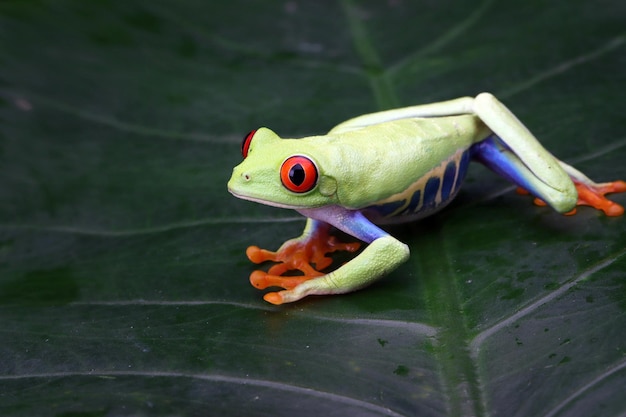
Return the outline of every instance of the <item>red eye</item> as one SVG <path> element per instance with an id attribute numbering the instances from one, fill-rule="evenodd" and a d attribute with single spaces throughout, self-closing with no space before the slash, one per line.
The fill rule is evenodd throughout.
<path id="1" fill-rule="evenodd" d="M 304 156 L 292 156 L 285 160 L 281 166 L 280 175 L 282 183 L 288 190 L 297 193 L 304 193 L 313 189 L 317 183 L 318 175 L 317 167 L 315 165 L 310 159 Z"/>
<path id="2" fill-rule="evenodd" d="M 245 136 L 242 142 L 241 149 L 242 154 L 245 160 L 246 156 L 247 157 L 249 149 L 252 139 L 256 132 L 256 130 L 252 130 Z"/>

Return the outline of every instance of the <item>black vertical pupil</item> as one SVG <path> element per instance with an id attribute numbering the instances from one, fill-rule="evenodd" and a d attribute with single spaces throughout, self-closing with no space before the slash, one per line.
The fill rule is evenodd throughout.
<path id="1" fill-rule="evenodd" d="M 299 186 L 304 182 L 305 178 L 305 171 L 301 164 L 298 163 L 291 168 L 289 172 L 289 178 L 291 182 L 297 186 Z"/>

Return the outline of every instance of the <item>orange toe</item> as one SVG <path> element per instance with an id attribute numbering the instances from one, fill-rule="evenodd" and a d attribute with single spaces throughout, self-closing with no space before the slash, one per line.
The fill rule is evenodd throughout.
<path id="1" fill-rule="evenodd" d="M 296 276 L 280 276 L 267 274 L 266 272 L 257 270 L 252 272 L 250 276 L 250 283 L 255 287 L 259 289 L 265 289 L 271 287 L 279 287 L 285 289 L 293 289 L 298 285 L 306 281 L 318 277 L 316 276 L 306 276 L 302 275 Z"/>
<path id="2" fill-rule="evenodd" d="M 284 301 L 282 296 L 277 292 L 272 292 L 264 295 L 264 300 L 270 303 L 275 305 L 279 305 L 283 304 Z"/>
<path id="3" fill-rule="evenodd" d="M 606 198 L 605 195 L 611 193 L 617 193 L 626 192 L 626 182 L 621 180 L 598 184 L 590 184 L 584 183 L 572 178 L 578 193 L 578 197 L 577 206 L 584 205 L 593 207 L 604 212 L 609 217 L 624 215 L 624 207 Z M 546 202 L 536 197 L 533 201 L 537 206 L 546 206 Z M 518 186 L 517 191 L 518 194 L 529 194 L 528 191 Z M 567 215 L 572 215 L 576 213 L 576 208 L 564 214 Z"/>
<path id="4" fill-rule="evenodd" d="M 287 290 L 292 290 L 304 282 L 325 275 L 321 271 L 330 266 L 333 260 L 327 254 L 338 251 L 356 252 L 362 244 L 357 242 L 349 243 L 342 243 L 329 233 L 331 227 L 327 225 L 322 225 L 300 237 L 286 242 L 275 252 L 262 249 L 256 246 L 247 247 L 246 254 L 250 261 L 257 264 L 269 261 L 276 262 L 266 272 L 258 270 L 252 272 L 249 279 L 252 286 L 261 290 L 272 287 L 278 287 Z M 278 305 L 286 302 L 282 292 L 269 292 L 263 298 L 268 302 Z M 301 275 L 284 275 L 298 270 Z"/>
<path id="5" fill-rule="evenodd" d="M 577 205 L 587 205 L 603 211 L 608 216 L 619 216 L 624 213 L 624 209 L 621 205 L 610 200 L 605 197 L 605 194 L 611 193 L 624 192 L 626 191 L 626 182 L 622 181 L 617 181 L 593 185 L 586 184 L 574 181 L 578 194 L 578 200 Z"/>
<path id="6" fill-rule="evenodd" d="M 275 253 L 265 250 L 261 249 L 257 246 L 249 246 L 246 250 L 246 255 L 251 262 L 258 264 L 270 260 L 271 260 L 275 257 Z"/>
<path id="7" fill-rule="evenodd" d="M 264 289 L 268 287 L 268 283 L 266 279 L 267 275 L 268 274 L 263 271 L 256 270 L 251 273 L 251 274 L 249 279 L 251 284 L 255 287 L 259 289 Z"/>

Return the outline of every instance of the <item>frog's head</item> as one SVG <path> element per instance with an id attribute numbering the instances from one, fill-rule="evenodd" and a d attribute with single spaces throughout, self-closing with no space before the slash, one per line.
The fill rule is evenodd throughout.
<path id="1" fill-rule="evenodd" d="M 294 139 L 282 139 L 268 128 L 260 128 L 247 134 L 242 144 L 243 161 L 235 167 L 228 183 L 228 190 L 237 197 L 279 207 L 296 209 L 318 207 L 336 203 L 337 184 L 333 177 L 326 175 L 313 155 L 315 148 L 311 141 L 316 138 Z"/>

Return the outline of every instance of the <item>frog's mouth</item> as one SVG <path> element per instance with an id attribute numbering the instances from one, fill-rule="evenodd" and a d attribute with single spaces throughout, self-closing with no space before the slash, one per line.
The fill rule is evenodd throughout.
<path id="1" fill-rule="evenodd" d="M 250 201 L 258 203 L 275 207 L 289 209 L 293 209 L 297 210 L 306 208 L 305 206 L 291 205 L 266 200 L 256 197 L 240 193 L 234 190 L 229 186 L 228 191 L 234 196 L 241 199 Z"/>

